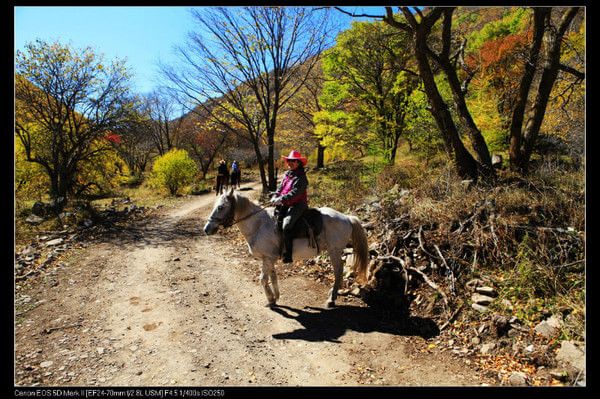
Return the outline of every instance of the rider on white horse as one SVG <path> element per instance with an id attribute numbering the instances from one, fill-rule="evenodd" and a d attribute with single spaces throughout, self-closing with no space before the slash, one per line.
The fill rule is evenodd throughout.
<path id="1" fill-rule="evenodd" d="M 293 149 L 287 157 L 282 156 L 286 161 L 288 168 L 274 196 L 271 200 L 272 204 L 279 206 L 280 218 L 283 217 L 282 232 L 283 230 L 283 250 L 282 259 L 283 263 L 288 263 L 292 262 L 292 254 L 293 238 L 291 232 L 296 222 L 308 207 L 308 199 L 307 192 L 308 182 L 304 168 L 307 163 L 307 158 L 303 157 L 300 152 Z"/>

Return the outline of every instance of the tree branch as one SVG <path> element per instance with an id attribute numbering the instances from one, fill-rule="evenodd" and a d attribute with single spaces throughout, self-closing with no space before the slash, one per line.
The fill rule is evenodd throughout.
<path id="1" fill-rule="evenodd" d="M 341 12 L 354 18 L 364 17 L 371 18 L 384 19 L 387 18 L 383 15 L 359 14 L 353 13 L 352 13 L 341 8 L 342 7 L 334 6 L 333 8 Z"/>
<path id="2" fill-rule="evenodd" d="M 563 64 L 559 64 L 559 69 L 564 72 L 568 73 L 574 76 L 579 80 L 584 80 L 585 78 L 585 73 Z"/>

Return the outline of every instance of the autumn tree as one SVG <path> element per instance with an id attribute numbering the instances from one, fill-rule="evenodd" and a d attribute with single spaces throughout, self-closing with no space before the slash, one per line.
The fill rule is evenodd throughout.
<path id="1" fill-rule="evenodd" d="M 386 7 L 386 15 L 381 17 L 387 23 L 410 34 L 413 42 L 414 54 L 429 102 L 431 112 L 444 139 L 446 150 L 453 155 L 457 172 L 464 177 L 476 178 L 482 172 L 487 175 L 490 171 L 489 152 L 486 143 L 466 104 L 465 95 L 467 91 L 465 87 L 472 77 L 470 73 L 461 84 L 457 72 L 459 60 L 463 60 L 465 41 L 453 40 L 452 26 L 454 7 L 434 7 L 423 9 L 417 8 L 399 7 L 405 20 L 400 20 L 393 12 L 392 7 Z M 561 16 L 553 18 L 553 8 L 535 6 L 532 39 L 524 73 L 520 76 L 518 92 L 511 114 L 510 133 L 511 142 L 509 151 L 512 167 L 526 173 L 531 155 L 546 109 L 551 92 L 559 72 L 563 71 L 582 76 L 581 72 L 560 62 L 560 50 L 563 37 L 580 8 L 573 7 L 561 12 Z M 436 84 L 434 67 L 443 70 L 452 91 L 453 103 L 469 138 L 477 160 L 466 149 L 460 136 L 458 126 L 453 119 L 447 103 L 442 96 Z M 439 37 L 430 36 L 435 29 L 439 29 Z"/>
<path id="2" fill-rule="evenodd" d="M 317 61 L 317 56 L 327 43 L 328 10 L 317 11 L 306 7 L 274 7 L 256 6 L 237 9 L 214 7 L 192 12 L 200 27 L 198 31 L 190 34 L 190 40 L 187 47 L 178 48 L 184 65 L 176 67 L 163 67 L 165 74 L 187 102 L 209 113 L 215 120 L 233 133 L 243 135 L 254 147 L 263 185 L 263 191 L 274 190 L 276 183 L 274 172 L 274 148 L 278 117 L 281 110 L 300 89 Z M 266 157 L 260 152 L 263 144 L 267 145 Z M 217 108 L 222 112 L 223 118 L 213 113 Z M 235 128 L 230 121 L 235 121 L 242 129 Z"/>
<path id="3" fill-rule="evenodd" d="M 407 67 L 411 52 L 406 50 L 410 47 L 409 37 L 403 32 L 399 32 L 380 22 L 355 22 L 350 29 L 338 35 L 336 46 L 326 52 L 323 63 L 326 81 L 325 85 L 344 86 L 340 92 L 346 93 L 346 97 L 337 99 L 346 103 L 346 107 L 353 110 L 361 123 L 367 123 L 369 130 L 373 131 L 388 164 L 394 164 L 399 139 L 404 131 L 409 97 L 419 84 L 417 78 Z"/>
<path id="4" fill-rule="evenodd" d="M 197 164 L 202 174 L 204 180 L 217 155 L 221 151 L 225 145 L 227 140 L 231 138 L 232 133 L 225 129 L 206 114 L 203 118 L 197 113 L 190 113 L 184 117 L 180 130 L 180 142 L 181 148 L 186 149 L 190 156 Z"/>
<path id="5" fill-rule="evenodd" d="M 61 208 L 66 203 L 68 195 L 73 194 L 83 163 L 98 156 L 111 148 L 104 138 L 121 120 L 128 111 L 128 76 L 123 62 L 118 60 L 107 64 L 89 48 L 79 50 L 61 44 L 38 40 L 25 46 L 25 51 L 16 51 L 15 110 L 15 132 L 22 145 L 27 161 L 39 164 L 49 177 L 51 196 Z"/>
<path id="6" fill-rule="evenodd" d="M 155 122 L 151 120 L 149 116 L 145 111 L 145 103 L 139 99 L 134 102 L 131 110 L 128 114 L 106 137 L 120 157 L 125 161 L 128 167 L 130 175 L 138 179 L 142 177 L 144 171 L 153 154 L 153 150 L 156 149 L 156 141 L 152 140 L 155 136 L 151 134 Z"/>
<path id="7" fill-rule="evenodd" d="M 145 102 L 145 112 L 148 116 L 150 120 L 149 128 L 148 132 L 154 145 L 159 155 L 162 156 L 178 145 L 178 136 L 181 125 L 183 122 L 181 118 L 182 111 L 179 107 L 178 102 L 173 99 L 166 90 L 155 90 L 146 97 Z"/>
<path id="8" fill-rule="evenodd" d="M 317 65 L 308 76 L 299 92 L 291 99 L 286 107 L 282 109 L 281 120 L 279 124 L 277 141 L 281 147 L 288 148 L 295 148 L 304 154 L 308 154 L 317 149 L 317 160 L 315 168 L 319 169 L 324 167 L 324 156 L 326 147 L 322 140 L 316 132 L 316 124 L 314 118 L 315 114 L 322 111 L 322 107 L 319 99 L 324 83 L 324 79 L 320 59 Z"/>
<path id="9" fill-rule="evenodd" d="M 544 118 L 552 90 L 560 72 L 571 73 L 580 79 L 584 77 L 583 73 L 570 66 L 561 63 L 561 48 L 563 39 L 573 20 L 581 8 L 577 7 L 572 7 L 562 11 L 547 7 L 534 7 L 533 12 L 533 40 L 520 82 L 518 94 L 512 114 L 510 129 L 510 147 L 509 152 L 511 167 L 524 173 L 528 172 L 530 158 Z"/>

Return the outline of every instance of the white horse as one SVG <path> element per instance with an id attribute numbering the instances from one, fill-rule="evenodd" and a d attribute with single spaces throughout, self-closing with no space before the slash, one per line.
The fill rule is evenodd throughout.
<path id="1" fill-rule="evenodd" d="M 208 235 L 214 234 L 220 225 L 228 227 L 236 223 L 247 242 L 250 254 L 255 258 L 262 260 L 262 269 L 260 279 L 268 301 L 267 306 L 274 306 L 279 298 L 279 292 L 278 281 L 274 265 L 280 254 L 281 239 L 274 216 L 274 207 L 264 208 L 238 193 L 234 192 L 233 187 L 229 192 L 219 196 L 204 228 L 204 232 Z M 342 281 L 343 266 L 341 256 L 347 244 L 351 244 L 353 248 L 353 267 L 357 276 L 357 281 L 362 282 L 366 281 L 366 273 L 369 260 L 367 238 L 359 219 L 354 216 L 346 215 L 328 207 L 317 208 L 322 213 L 323 225 L 322 230 L 317 239 L 319 251 L 328 251 L 334 271 L 335 280 L 326 303 L 326 307 L 333 307 Z M 293 248 L 293 259 L 298 260 L 312 258 L 318 255 L 317 249 L 310 246 L 307 238 L 294 239 Z"/>

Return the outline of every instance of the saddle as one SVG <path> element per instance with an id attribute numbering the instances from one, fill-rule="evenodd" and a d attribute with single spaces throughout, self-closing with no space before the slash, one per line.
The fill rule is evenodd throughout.
<path id="1" fill-rule="evenodd" d="M 322 231 L 323 225 L 322 215 L 318 209 L 314 208 L 307 208 L 296 222 L 291 231 L 292 236 L 294 239 L 299 238 L 308 238 L 310 246 L 318 249 L 318 244 L 316 239 Z M 283 217 L 279 218 L 279 207 L 276 207 L 275 215 L 277 222 L 278 231 L 282 233 L 282 227 Z"/>

